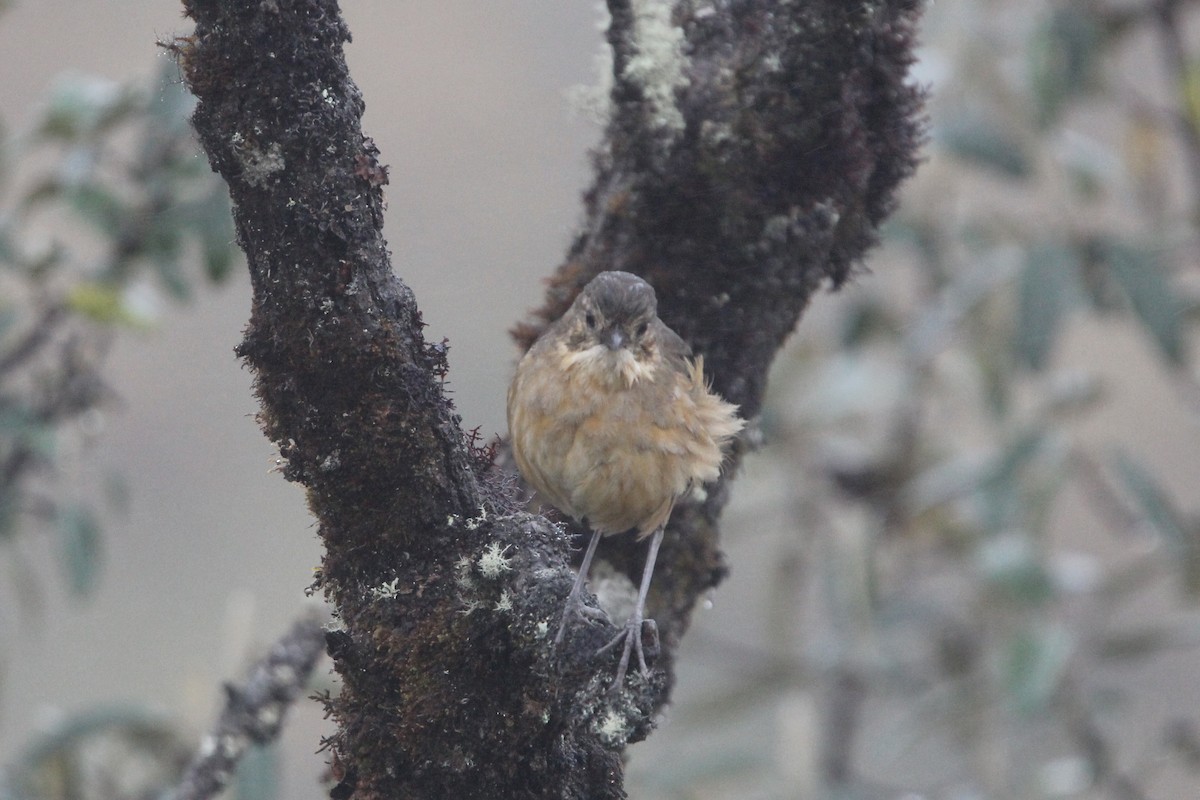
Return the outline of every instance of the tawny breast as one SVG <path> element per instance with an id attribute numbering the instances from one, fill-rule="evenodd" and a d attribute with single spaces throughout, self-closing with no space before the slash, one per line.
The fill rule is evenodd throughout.
<path id="1" fill-rule="evenodd" d="M 609 534 L 635 529 L 643 536 L 666 523 L 675 501 L 693 483 L 713 480 L 719 475 L 723 444 L 742 427 L 733 407 L 706 390 L 698 365 L 689 364 L 687 373 L 664 366 L 632 386 L 614 386 L 585 365 L 565 371 L 545 367 L 558 359 L 527 359 L 520 365 L 509 396 L 509 425 L 513 454 L 523 475 L 544 498 L 574 518 L 583 519 L 594 529 Z"/>

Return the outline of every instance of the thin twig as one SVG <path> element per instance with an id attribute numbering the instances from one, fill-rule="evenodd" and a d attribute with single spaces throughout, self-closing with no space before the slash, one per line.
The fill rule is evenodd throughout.
<path id="1" fill-rule="evenodd" d="M 1174 116 L 1181 136 L 1192 179 L 1194 200 L 1200 201 L 1200 134 L 1188 90 L 1190 60 L 1183 41 L 1177 11 L 1178 0 L 1158 0 L 1153 6 L 1152 13 L 1162 45 L 1162 56 L 1172 87 L 1182 107 Z"/>
<path id="2" fill-rule="evenodd" d="M 846 786 L 853 777 L 853 754 L 854 744 L 860 729 L 860 718 L 867 691 L 864 680 L 848 664 L 842 664 L 835 670 L 830 708 L 826 718 L 826 729 L 823 758 L 823 777 L 829 787 Z"/>
<path id="3" fill-rule="evenodd" d="M 1077 477 L 1080 488 L 1087 496 L 1090 506 L 1105 525 L 1111 530 L 1122 535 L 1138 535 L 1144 531 L 1143 520 L 1122 498 L 1106 477 L 1100 465 L 1091 454 L 1081 449 L 1076 449 L 1070 457 L 1076 468 L 1073 474 Z"/>
<path id="4" fill-rule="evenodd" d="M 1106 787 L 1110 796 L 1116 800 L 1146 800 L 1146 795 L 1130 776 L 1119 770 L 1111 745 L 1093 718 L 1091 711 L 1081 695 L 1082 688 L 1074 671 L 1069 671 L 1064 678 L 1062 686 L 1062 698 L 1065 708 L 1066 725 L 1069 734 L 1077 743 L 1092 770 L 1095 787 Z"/>
<path id="5" fill-rule="evenodd" d="M 274 739 L 280 731 L 286 711 L 304 689 L 316 663 L 324 651 L 325 637 L 317 614 L 310 614 L 297 621 L 290 630 L 253 669 L 243 685 L 226 684 L 226 703 L 212 731 L 204 738 L 199 751 L 178 785 L 165 796 L 164 800 L 204 800 L 222 791 L 234 774 L 238 763 L 252 744 L 262 745 Z"/>
<path id="6" fill-rule="evenodd" d="M 37 353 L 40 349 L 50 338 L 59 321 L 64 317 L 65 309 L 60 305 L 53 305 L 44 310 L 38 321 L 28 332 L 25 337 L 0 357 L 0 376 L 18 366 Z"/>

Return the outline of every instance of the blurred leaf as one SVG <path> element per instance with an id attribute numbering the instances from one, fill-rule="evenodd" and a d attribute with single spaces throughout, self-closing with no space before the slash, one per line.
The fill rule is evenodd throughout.
<path id="1" fill-rule="evenodd" d="M 903 209 L 898 209 L 897 213 L 887 218 L 880 227 L 880 236 L 886 243 L 895 242 L 904 244 L 914 249 L 918 255 L 917 265 L 922 271 L 922 278 L 935 288 L 941 288 L 948 280 L 942 251 L 946 244 L 939 229 L 932 222 L 922 219 L 917 215 L 905 215 Z"/>
<path id="2" fill-rule="evenodd" d="M 1004 130 L 1005 126 L 968 114 L 952 118 L 934 131 L 934 140 L 956 157 L 1013 178 L 1027 177 L 1031 172 L 1031 160 L 1023 144 Z"/>
<path id="3" fill-rule="evenodd" d="M 134 93 L 115 82 L 94 76 L 78 75 L 68 75 L 59 79 L 52 90 L 48 105 L 37 131 L 39 138 L 72 141 L 100 132 L 130 115 L 136 108 Z"/>
<path id="4" fill-rule="evenodd" d="M 100 152 L 94 144 L 88 143 L 83 145 L 66 148 L 59 159 L 57 167 L 57 179 L 65 190 L 70 190 L 90 181 L 94 180 L 100 157 Z"/>
<path id="5" fill-rule="evenodd" d="M 184 84 L 179 66 L 174 60 L 164 59 L 157 77 L 157 84 L 152 93 L 152 98 L 147 105 L 147 109 L 154 124 L 173 136 L 190 130 L 189 118 L 196 104 L 195 96 L 188 90 Z"/>
<path id="6" fill-rule="evenodd" d="M 184 226 L 177 214 L 169 210 L 154 214 L 150 219 L 145 232 L 144 249 L 147 256 L 157 265 L 174 264 L 180 260 L 183 243 Z"/>
<path id="7" fill-rule="evenodd" d="M 238 250 L 236 246 L 230 202 L 227 191 L 223 186 L 218 186 L 193 207 L 195 212 L 191 217 L 195 229 L 201 244 L 207 277 L 214 283 L 221 283 L 230 273 Z"/>
<path id="8" fill-rule="evenodd" d="M 100 564 L 100 532 L 99 525 L 91 511 L 81 506 L 73 506 L 60 511 L 57 518 L 62 539 L 63 563 L 72 592 L 78 596 L 89 594 L 95 586 L 98 577 Z"/>
<path id="9" fill-rule="evenodd" d="M 1095 374 L 1080 370 L 1061 370 L 1051 374 L 1045 385 L 1045 402 L 1042 413 L 1048 416 L 1060 417 L 1092 408 L 1105 394 L 1105 386 Z"/>
<path id="10" fill-rule="evenodd" d="M 182 302 L 190 300 L 191 296 L 191 289 L 178 260 L 164 257 L 168 254 L 164 251 L 159 259 L 156 259 L 158 277 L 170 295 L 175 299 Z"/>
<path id="11" fill-rule="evenodd" d="M 1092 238 L 1086 238 L 1081 244 L 1080 250 L 1082 255 L 1080 276 L 1090 307 L 1100 314 L 1118 311 L 1128 306 L 1124 293 L 1114 278 L 1105 260 L 1105 250 L 1107 242 Z"/>
<path id="12" fill-rule="evenodd" d="M 1144 468 L 1125 452 L 1119 450 L 1114 454 L 1118 473 L 1126 486 L 1134 496 L 1145 517 L 1152 527 L 1165 539 L 1174 556 L 1173 565 L 1179 570 L 1183 591 L 1190 597 L 1200 597 L 1200 543 L 1194 531 L 1190 531 L 1181 514 L 1158 481 Z"/>
<path id="13" fill-rule="evenodd" d="M 1067 312 L 1080 303 L 1083 293 L 1079 272 L 1079 258 L 1075 250 L 1062 244 L 1052 243 L 1032 246 L 1026 256 L 1025 266 L 1020 276 L 1018 315 L 1015 346 L 1018 357 L 1032 369 L 1039 370 L 1044 367 L 1063 319 Z"/>
<path id="14" fill-rule="evenodd" d="M 969 268 L 957 271 L 950 282 L 942 288 L 935 303 L 926 305 L 918 318 L 904 332 L 905 344 L 912 357 L 919 362 L 931 360 L 950 341 L 961 335 L 960 327 L 967 321 L 977 325 L 976 317 L 986 317 L 975 312 L 993 296 L 998 288 L 1008 282 L 1016 274 L 1018 265 L 1013 259 L 1002 258 L 993 253 L 974 262 Z"/>
<path id="15" fill-rule="evenodd" d="M 1200 61 L 1193 60 L 1188 66 L 1184 77 L 1183 94 L 1183 102 L 1188 125 L 1194 130 L 1200 131 Z"/>
<path id="16" fill-rule="evenodd" d="M 1182 583 L 1182 588 L 1187 597 L 1195 599 L 1200 596 L 1200 547 L 1196 547 L 1196 542 L 1192 540 L 1191 544 L 1185 552 L 1180 564 L 1180 568 Z"/>
<path id="17" fill-rule="evenodd" d="M 1181 305 L 1181 315 L 1184 323 L 1190 325 L 1200 325 L 1200 293 L 1179 294 L 1177 297 Z"/>
<path id="18" fill-rule="evenodd" d="M 1059 6 L 1041 20 L 1029 44 L 1029 71 L 1039 124 L 1045 129 L 1057 121 L 1068 101 L 1083 94 L 1094 86 L 1102 32 L 1093 10 L 1070 3 Z"/>
<path id="19" fill-rule="evenodd" d="M 273 746 L 252 745 L 247 750 L 237 767 L 234 789 L 234 797 L 238 800 L 274 800 L 279 796 L 280 788 L 279 774 L 280 770 L 280 759 L 277 747 Z"/>
<path id="20" fill-rule="evenodd" d="M 202 246 L 205 272 L 211 282 L 219 283 L 225 280 L 230 274 L 234 263 L 235 249 L 229 240 L 217 240 L 212 236 L 203 237 Z"/>
<path id="21" fill-rule="evenodd" d="M 72 209 L 82 218 L 94 226 L 102 233 L 114 239 L 121 235 L 124 222 L 130 213 L 124 202 L 109 188 L 99 183 L 89 182 L 72 188 L 68 194 L 68 200 Z"/>
<path id="22" fill-rule="evenodd" d="M 12 237 L 12 230 L 5 217 L 0 216 L 0 263 L 11 264 L 16 262 L 17 256 Z"/>
<path id="23" fill-rule="evenodd" d="M 902 497 L 907 512 L 913 515 L 925 514 L 937 506 L 971 495 L 979 505 L 979 525 L 991 533 L 1001 533 L 1023 523 L 1021 511 L 1026 511 L 1018 480 L 1022 471 L 1041 451 L 1045 442 L 1045 433 L 1039 428 L 1033 428 L 1017 436 L 998 452 L 985 453 L 973 452 L 956 453 L 922 471 L 903 488 Z"/>
<path id="24" fill-rule="evenodd" d="M 18 798 L 76 800 L 83 798 L 144 798 L 159 797 L 178 780 L 190 757 L 190 748 L 180 731 L 163 717 L 135 707 L 97 708 L 70 715 L 48 732 L 36 738 L 13 762 L 9 776 Z"/>
<path id="25" fill-rule="evenodd" d="M 805 416 L 817 423 L 845 420 L 864 415 L 877 415 L 884 409 L 894 408 L 911 386 L 902 366 L 890 353 L 861 349 L 845 351 L 825 359 L 816 365 L 811 379 L 799 395 L 797 406 Z"/>
<path id="26" fill-rule="evenodd" d="M 999 532 L 1014 527 L 1022 527 L 1026 522 L 1022 512 L 1026 511 L 1026 499 L 1022 496 L 1021 473 L 1041 451 L 1045 440 L 1045 432 L 1039 428 L 1031 428 L 1012 439 L 993 460 L 985 480 L 981 484 L 982 522 L 988 531 Z"/>
<path id="27" fill-rule="evenodd" d="M 1061 627 L 1055 626 L 1041 629 L 1031 628 L 1021 631 L 1008 645 L 1006 672 L 1008 689 L 1019 711 L 1026 713 L 1032 713 L 1046 708 L 1060 683 L 1069 660 L 1072 648 L 1072 639 Z"/>
<path id="28" fill-rule="evenodd" d="M 173 217 L 181 228 L 185 228 L 197 238 L 201 249 L 206 277 L 213 283 L 219 283 L 229 276 L 237 251 L 230 204 L 227 191 L 223 186 L 218 185 L 204 196 L 196 200 L 179 205 Z"/>
<path id="29" fill-rule="evenodd" d="M 41 586 L 37 578 L 37 572 L 22 553 L 19 547 L 5 547 L 2 555 L 8 566 L 7 572 L 8 582 L 7 589 L 15 600 L 16 611 L 23 617 L 36 620 L 45 611 L 45 597 Z M 0 496 L 0 541 L 5 537 L 5 502 Z"/>
<path id="30" fill-rule="evenodd" d="M 855 348 L 870 340 L 877 333 L 888 329 L 885 305 L 872 298 L 861 297 L 854 300 L 841 318 L 839 341 L 842 348 Z"/>
<path id="31" fill-rule="evenodd" d="M 1175 365 L 1181 365 L 1184 359 L 1184 346 L 1182 326 L 1182 305 L 1170 285 L 1167 274 L 1155 252 L 1113 241 L 1104 246 L 1105 260 L 1112 275 L 1128 297 L 1138 318 L 1153 337 L 1168 360 Z"/>
<path id="32" fill-rule="evenodd" d="M 6 487 L 0 487 L 0 542 L 9 538 L 15 529 L 16 511 L 16 500 L 11 491 Z"/>
<path id="33" fill-rule="evenodd" d="M 973 491 L 990 473 L 991 461 L 984 454 L 967 452 L 954 454 L 920 472 L 903 488 L 903 502 L 908 513 L 915 516 L 925 514 L 941 505 L 963 497 Z"/>
<path id="34" fill-rule="evenodd" d="M 4 336 L 18 320 L 20 316 L 16 310 L 10 307 L 0 308 L 0 341 L 2 341 Z M 0 356 L 4 352 L 0 350 Z"/>
<path id="35" fill-rule="evenodd" d="M 124 301 L 123 293 L 113 286 L 93 283 L 81 283 L 71 288 L 66 297 L 66 304 L 69 309 L 96 322 L 108 325 L 118 325 L 134 328 L 143 329 L 149 326 L 151 321 L 133 312 Z"/>
<path id="36" fill-rule="evenodd" d="M 1122 450 L 1117 450 L 1114 455 L 1115 466 L 1119 476 L 1137 502 L 1145 517 L 1150 524 L 1177 553 L 1192 545 L 1182 522 L 1182 517 L 1156 479 L 1134 459 Z"/>
<path id="37" fill-rule="evenodd" d="M 976 553 L 976 563 L 991 592 L 998 592 L 1001 598 L 1025 606 L 1034 607 L 1041 606 L 1055 596 L 1055 585 L 1053 580 L 1028 534 L 1016 531 L 1008 531 L 991 537 L 982 542 Z"/>
<path id="38" fill-rule="evenodd" d="M 1193 773 L 1200 769 L 1200 738 L 1195 723 L 1183 718 L 1177 718 L 1169 722 L 1165 739 L 1167 744 L 1177 757 L 1181 759 L 1184 765 L 1191 769 Z"/>
<path id="39" fill-rule="evenodd" d="M 61 242 L 56 240 L 51 242 L 43 249 L 35 253 L 30 258 L 27 254 L 23 259 L 21 265 L 31 280 L 42 280 L 51 272 L 62 265 L 68 254 Z"/>
<path id="40" fill-rule="evenodd" d="M 1168 129 L 1157 115 L 1147 111 L 1134 111 L 1130 116 L 1122 149 L 1124 169 L 1144 211 L 1150 219 L 1161 218 L 1169 213 L 1166 209 L 1168 190 L 1166 185 L 1173 158 L 1174 131 Z"/>
<path id="41" fill-rule="evenodd" d="M 1157 654 L 1172 644 L 1173 636 L 1169 630 L 1160 626 L 1148 626 L 1137 629 L 1108 634 L 1100 638 L 1095 647 L 1095 651 L 1100 658 L 1115 660 L 1126 660 L 1145 657 Z"/>
<path id="42" fill-rule="evenodd" d="M 38 180 L 23 194 L 17 207 L 18 211 L 23 213 L 32 210 L 37 206 L 61 198 L 65 192 L 65 187 L 58 177 L 51 177 Z"/>
<path id="43" fill-rule="evenodd" d="M 6 435 L 10 440 L 30 450 L 35 457 L 50 458 L 55 454 L 57 444 L 55 429 L 39 419 L 27 408 L 0 408 L 0 434 Z"/>
<path id="44" fill-rule="evenodd" d="M 996 421 L 1001 421 L 1007 419 L 1011 405 L 1011 396 L 1015 387 L 1014 374 L 1015 361 L 1012 356 L 1012 348 L 1002 339 L 1012 339 L 1010 333 L 1008 336 L 996 335 L 991 338 L 975 336 L 976 346 L 972 351 L 980 376 L 986 409 Z"/>
<path id="45" fill-rule="evenodd" d="M 0 189 L 3 189 L 7 183 L 10 175 L 11 167 L 10 139 L 8 129 L 2 118 L 0 121 Z"/>
<path id="46" fill-rule="evenodd" d="M 1070 480 L 1075 465 L 1070 456 L 1072 452 L 1063 435 L 1051 430 L 1038 451 L 1036 465 L 1032 465 L 1023 483 L 1022 500 L 1023 507 L 1020 516 L 1020 522 L 1025 529 L 1036 536 L 1042 536 L 1047 530 L 1061 491 Z"/>

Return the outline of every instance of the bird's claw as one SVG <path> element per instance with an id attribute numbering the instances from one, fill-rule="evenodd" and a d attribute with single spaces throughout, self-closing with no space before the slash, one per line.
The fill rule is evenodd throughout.
<path id="1" fill-rule="evenodd" d="M 609 620 L 608 615 L 601 609 L 585 604 L 581 597 L 573 597 L 568 599 L 558 631 L 554 640 L 555 647 L 560 645 L 564 637 L 566 629 L 573 615 L 577 615 L 592 620 Z"/>
<path id="2" fill-rule="evenodd" d="M 636 615 L 629 619 L 622 630 L 605 645 L 597 651 L 597 656 L 602 655 L 616 648 L 619 644 L 624 643 L 624 645 L 613 684 L 613 691 L 618 691 L 623 684 L 632 654 L 636 653 L 639 670 L 643 677 L 648 677 L 650 672 L 646 659 L 646 633 L 649 632 L 649 651 L 651 658 L 657 657 L 660 649 L 660 642 L 656 622 L 652 619 L 644 619 Z"/>

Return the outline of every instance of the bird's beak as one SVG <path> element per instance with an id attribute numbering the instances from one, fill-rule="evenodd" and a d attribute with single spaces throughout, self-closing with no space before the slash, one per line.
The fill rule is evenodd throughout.
<path id="1" fill-rule="evenodd" d="M 614 327 L 603 332 L 601 339 L 602 343 L 609 349 L 615 351 L 621 349 L 627 341 L 625 334 L 619 327 Z"/>

